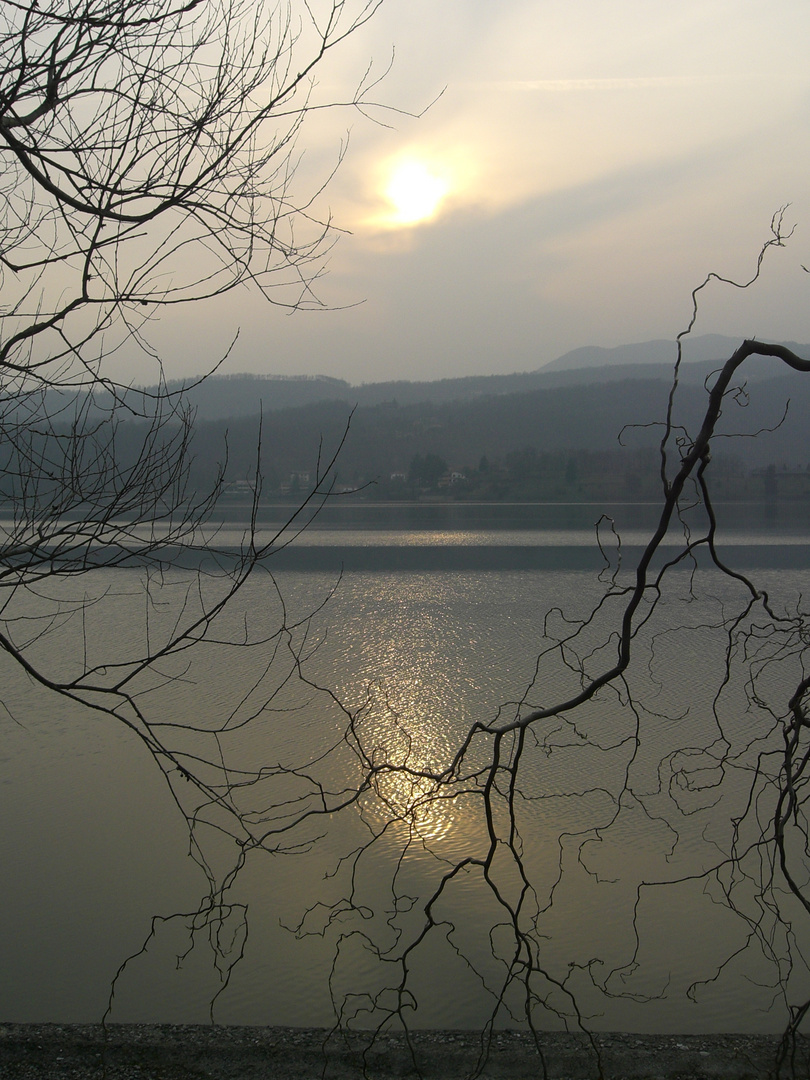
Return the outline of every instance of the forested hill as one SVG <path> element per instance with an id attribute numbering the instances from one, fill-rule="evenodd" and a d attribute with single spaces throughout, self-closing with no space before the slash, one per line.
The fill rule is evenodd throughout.
<path id="1" fill-rule="evenodd" d="M 353 410 L 351 395 L 265 412 L 261 439 L 265 492 L 283 491 L 298 474 L 302 485 L 333 452 L 350 426 L 337 466 L 340 482 L 349 486 L 373 481 L 381 497 L 407 496 L 440 486 L 440 477 L 457 472 L 462 478 L 452 494 L 480 498 L 552 498 L 587 493 L 582 482 L 602 486 L 615 480 L 627 494 L 654 495 L 658 465 L 656 451 L 670 387 L 671 368 L 659 363 L 651 371 L 647 365 L 615 366 L 609 379 L 604 368 L 557 373 L 565 381 L 532 387 L 530 380 L 543 374 L 501 377 L 487 385 L 507 387 L 514 378 L 518 389 L 411 402 L 396 394 L 377 402 L 360 402 Z M 739 475 L 772 464 L 796 473 L 810 462 L 806 431 L 810 407 L 810 380 L 770 359 L 755 363 L 745 374 L 751 393 L 729 398 L 713 448 L 716 469 Z M 245 480 L 255 469 L 258 417 L 233 415 L 216 419 L 197 419 L 195 440 L 196 470 L 208 474 L 222 457 L 227 432 L 229 477 Z M 716 362 L 684 365 L 674 422 L 694 433 L 706 401 L 704 379 Z M 780 425 L 787 401 L 791 403 L 786 422 Z M 760 432 L 757 438 L 726 438 L 734 434 L 750 436 Z"/>
<path id="2" fill-rule="evenodd" d="M 439 404 L 586 384 L 645 379 L 668 379 L 677 353 L 673 341 L 657 340 L 610 349 L 589 347 L 573 350 L 538 370 L 501 375 L 474 376 L 417 382 L 403 380 L 353 385 L 344 380 L 325 376 L 263 376 L 246 374 L 214 375 L 186 391 L 201 420 L 253 415 L 328 401 L 341 401 L 351 405 L 369 406 L 394 402 L 401 405 L 428 403 Z M 737 348 L 740 340 L 707 334 L 684 342 L 684 381 L 700 383 Z M 748 379 L 774 375 L 774 361 L 751 358 L 746 369 Z M 810 346 L 783 342 L 799 354 L 810 356 Z M 182 390 L 183 381 L 168 383 L 171 391 Z"/>

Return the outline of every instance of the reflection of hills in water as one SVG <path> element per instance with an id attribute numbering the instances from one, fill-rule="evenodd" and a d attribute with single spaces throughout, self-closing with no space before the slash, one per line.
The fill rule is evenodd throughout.
<path id="1" fill-rule="evenodd" d="M 346 502 L 335 499 L 327 502 L 312 518 L 296 518 L 297 527 L 307 526 L 296 543 L 324 532 L 358 533 L 366 535 L 401 534 L 445 536 L 478 535 L 477 543 L 512 544 L 524 542 L 519 537 L 531 534 L 559 537 L 548 542 L 571 544 L 578 535 L 583 543 L 591 543 L 599 522 L 604 533 L 612 521 L 619 534 L 630 543 L 644 543 L 657 525 L 661 510 L 657 502 L 589 502 L 525 503 L 419 502 L 378 503 Z M 810 505 L 802 502 L 714 502 L 720 535 L 733 534 L 739 544 L 745 535 L 760 542 L 788 543 L 810 535 Z M 299 509 L 293 504 L 259 507 L 258 525 L 261 530 L 277 530 Z M 222 522 L 223 528 L 241 528 L 249 509 L 245 504 L 244 513 L 236 512 Z M 693 530 L 699 528 L 704 520 L 699 510 L 685 516 Z"/>
<path id="2" fill-rule="evenodd" d="M 606 508 L 593 504 L 373 504 L 328 504 L 310 521 L 295 522 L 297 530 L 283 531 L 295 507 L 264 507 L 257 523 L 256 544 L 270 548 L 264 562 L 273 570 L 329 571 L 374 571 L 601 570 L 621 564 L 626 571 L 634 567 L 653 532 L 660 510 L 655 504 L 626 504 Z M 717 545 L 728 565 L 741 568 L 804 568 L 810 565 L 810 506 L 797 502 L 780 504 L 732 503 L 715 507 L 722 524 L 717 535 Z M 161 556 L 178 567 L 198 564 L 210 549 L 225 556 L 235 556 L 247 542 L 247 516 L 231 506 L 234 517 L 200 528 L 195 549 L 164 548 Z M 684 528 L 675 523 L 652 563 L 658 567 L 684 549 Z M 162 525 L 127 528 L 127 536 L 138 535 L 147 543 L 160 538 Z M 693 542 L 705 534 L 705 525 L 698 516 L 689 524 Z M 705 547 L 695 555 L 699 566 L 708 564 Z M 11 532 L 14 522 L 0 519 L 0 531 Z M 134 554 L 127 564 L 136 566 L 140 559 Z M 690 569 L 694 564 L 686 559 L 680 565 Z"/>
<path id="3" fill-rule="evenodd" d="M 313 570 L 599 570 L 617 561 L 620 537 L 622 565 L 633 567 L 655 528 L 660 508 L 651 504 L 627 504 L 606 508 L 591 504 L 433 504 L 405 505 L 327 505 L 314 522 L 288 546 L 272 555 L 272 563 L 280 569 Z M 809 508 L 800 503 L 784 505 L 733 503 L 717 508 L 724 527 L 719 530 L 718 542 L 729 564 L 743 567 L 804 567 L 810 565 Z M 238 547 L 244 532 L 238 522 L 222 522 L 212 541 L 221 548 Z M 666 538 L 655 566 L 684 545 L 683 529 L 674 528 Z M 280 514 L 278 522 L 261 522 L 258 542 L 268 542 L 284 520 Z M 693 539 L 701 535 L 699 519 L 692 523 Z M 596 523 L 604 513 L 597 537 Z"/>
<path id="4" fill-rule="evenodd" d="M 437 547 L 417 546 L 399 547 L 391 545 L 382 547 L 309 547 L 289 548 L 273 557 L 275 569 L 304 570 L 384 571 L 551 570 L 599 570 L 616 562 L 616 550 L 609 551 L 609 558 L 604 558 L 597 548 L 546 546 L 476 547 L 449 546 Z M 723 546 L 722 553 L 727 562 L 738 568 L 805 568 L 810 566 L 810 544 L 789 546 L 769 545 L 751 545 Z M 622 551 L 624 566 L 632 568 L 643 550 L 639 547 L 629 547 Z M 653 562 L 653 567 L 660 567 L 674 551 L 668 552 L 664 550 Z M 705 550 L 696 557 L 699 566 L 708 566 L 709 559 Z M 692 569 L 694 563 L 684 562 L 683 569 Z"/>

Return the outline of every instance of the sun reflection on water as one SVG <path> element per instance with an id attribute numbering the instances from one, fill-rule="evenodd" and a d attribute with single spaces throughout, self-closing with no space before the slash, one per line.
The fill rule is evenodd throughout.
<path id="1" fill-rule="evenodd" d="M 408 673 L 400 676 L 391 686 L 379 682 L 369 687 L 367 699 L 359 714 L 358 733 L 374 769 L 371 795 L 363 811 L 377 822 L 392 822 L 399 832 L 403 827 L 413 840 L 431 844 L 452 837 L 462 823 L 462 817 L 454 789 L 440 779 L 441 774 L 449 767 L 454 746 L 445 712 L 429 691 L 433 686 L 419 675 Z"/>
<path id="2" fill-rule="evenodd" d="M 433 843 L 450 838 L 459 822 L 455 800 L 448 797 L 434 781 L 409 774 L 403 769 L 384 771 L 378 774 L 375 785 L 375 793 L 380 804 L 379 808 L 390 819 L 406 828 L 414 840 Z"/>

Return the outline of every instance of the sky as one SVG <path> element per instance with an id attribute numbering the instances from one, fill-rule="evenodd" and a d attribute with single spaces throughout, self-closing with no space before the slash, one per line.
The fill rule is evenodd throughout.
<path id="1" fill-rule="evenodd" d="M 782 205 L 795 233 L 784 248 L 770 252 L 757 287 L 744 292 L 719 285 L 704 293 L 695 332 L 810 342 L 810 324 L 810 210 L 810 4 L 805 0 L 611 0 L 386 0 L 377 14 L 321 72 L 320 96 L 339 100 L 372 62 L 372 75 L 392 67 L 373 95 L 383 105 L 366 116 L 345 111 L 320 112 L 301 133 L 302 183 L 330 168 L 348 134 L 346 159 L 315 207 L 344 230 L 316 287 L 324 310 L 288 314 L 241 293 L 163 327 L 170 375 L 202 371 L 239 327 L 239 338 L 223 370 L 283 374 L 325 374 L 358 383 L 398 379 L 415 380 L 532 370 L 579 345 L 613 346 L 675 335 L 690 322 L 692 289 L 711 271 L 742 281 L 750 277 L 774 214 Z"/>

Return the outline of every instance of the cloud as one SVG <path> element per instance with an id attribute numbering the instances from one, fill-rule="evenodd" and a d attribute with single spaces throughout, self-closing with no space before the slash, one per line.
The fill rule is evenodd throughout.
<path id="1" fill-rule="evenodd" d="M 349 155 L 328 196 L 338 220 L 376 247 L 379 241 L 374 224 L 386 216 L 385 188 L 395 161 L 410 160 L 447 179 L 448 189 L 441 209 L 445 216 L 473 210 L 483 215 L 616 175 L 648 168 L 666 170 L 674 159 L 704 155 L 712 161 L 725 149 L 730 170 L 738 167 L 738 147 L 748 145 L 750 152 L 775 128 L 786 132 L 804 125 L 808 81 L 678 77 L 544 81 L 527 90 L 524 82 L 463 83 L 452 86 L 430 112 L 419 120 L 403 120 L 397 130 L 365 129 L 354 132 Z M 785 160 L 806 153 L 806 139 L 795 140 L 780 151 Z M 758 173 L 762 164 L 753 160 L 749 168 Z"/>
<path id="2" fill-rule="evenodd" d="M 321 98 L 344 101 L 374 58 L 373 73 L 384 71 L 395 48 L 394 69 L 373 95 L 402 111 L 373 109 L 374 120 L 352 110 L 314 113 L 302 136 L 306 155 L 292 188 L 310 190 L 330 172 L 352 127 L 346 160 L 311 212 L 353 232 L 337 245 L 318 293 L 337 310 L 313 317 L 269 318 L 267 308 L 234 295 L 230 311 L 244 329 L 232 363 L 246 370 L 321 372 L 352 378 L 425 377 L 532 367 L 572 347 L 670 336 L 682 328 L 690 290 L 710 269 L 745 277 L 776 207 L 793 200 L 801 228 L 788 250 L 769 261 L 770 286 L 707 306 L 706 331 L 756 333 L 810 341 L 809 280 L 798 265 L 810 259 L 810 204 L 802 202 L 810 169 L 810 80 L 805 53 L 810 31 L 810 4 L 785 0 L 683 0 L 675 6 L 632 0 L 614 6 L 598 0 L 410 0 L 407 5 L 387 4 L 324 72 Z M 447 192 L 429 221 L 401 221 L 399 230 L 380 229 L 392 164 L 407 159 L 447 181 Z M 182 347 L 196 327 L 176 332 Z"/>

